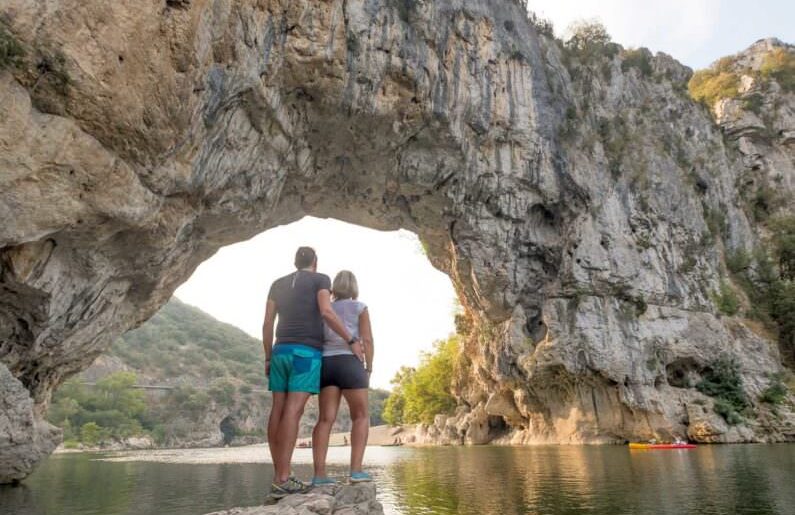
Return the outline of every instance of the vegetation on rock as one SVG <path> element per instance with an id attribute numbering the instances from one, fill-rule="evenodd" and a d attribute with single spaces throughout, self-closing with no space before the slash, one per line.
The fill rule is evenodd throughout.
<path id="1" fill-rule="evenodd" d="M 771 378 L 771 383 L 762 393 L 759 398 L 763 402 L 774 405 L 781 404 L 785 401 L 788 395 L 788 389 L 782 380 L 782 374 L 773 374 Z"/>
<path id="2" fill-rule="evenodd" d="M 720 287 L 719 291 L 713 293 L 713 299 L 719 311 L 723 314 L 729 316 L 733 316 L 737 314 L 740 306 L 740 302 L 737 296 L 734 292 L 730 284 L 726 281 L 721 281 Z"/>
<path id="3" fill-rule="evenodd" d="M 612 57 L 616 55 L 619 49 L 618 45 L 612 42 L 612 39 L 605 26 L 600 22 L 592 20 L 581 20 L 572 24 L 569 28 L 570 35 L 565 44 L 565 48 L 583 60 L 590 60 L 602 56 Z"/>
<path id="4" fill-rule="evenodd" d="M 788 48 L 779 47 L 767 52 L 758 71 L 750 69 L 738 70 L 736 57 L 724 57 L 707 69 L 696 71 L 691 78 L 688 85 L 688 89 L 693 99 L 706 105 L 711 108 L 720 100 L 740 97 L 740 79 L 742 74 L 754 77 L 764 83 L 775 80 L 784 91 L 791 92 L 795 91 L 795 52 Z M 761 97 L 752 93 L 746 100 L 744 105 L 747 109 L 759 113 L 761 107 L 760 102 Z"/>
<path id="5" fill-rule="evenodd" d="M 733 69 L 734 62 L 732 58 L 727 57 L 721 59 L 710 68 L 695 72 L 688 83 L 688 89 L 692 98 L 697 101 L 711 107 L 718 101 L 727 98 L 736 98 L 739 94 L 740 77 Z"/>
<path id="6" fill-rule="evenodd" d="M 645 48 L 639 48 L 637 49 L 629 49 L 624 52 L 622 64 L 622 71 L 626 73 L 633 68 L 637 69 L 642 76 L 647 77 L 652 76 L 653 70 L 651 63 L 651 52 Z"/>
<path id="7" fill-rule="evenodd" d="M 6 27 L 0 24 L 0 70 L 17 67 L 22 64 L 22 59 L 24 56 L 24 50 L 15 37 L 10 33 Z"/>
<path id="8" fill-rule="evenodd" d="M 781 48 L 776 48 L 766 55 L 760 68 L 760 75 L 766 79 L 774 79 L 786 92 L 795 92 L 795 52 L 789 49 Z"/>
<path id="9" fill-rule="evenodd" d="M 192 383 L 208 386 L 217 380 L 225 378 L 232 383 L 248 385 L 255 388 L 264 388 L 267 384 L 264 368 L 262 347 L 260 342 L 234 326 L 217 321 L 200 310 L 173 298 L 145 324 L 119 338 L 112 346 L 109 353 L 135 369 L 145 370 L 147 375 L 156 381 L 170 382 L 177 377 Z M 220 391 L 215 395 L 223 395 Z"/>
<path id="10" fill-rule="evenodd" d="M 766 248 L 759 248 L 751 255 L 743 250 L 727 255 L 727 267 L 732 273 L 734 280 L 742 287 L 749 299 L 751 307 L 747 314 L 752 318 L 759 320 L 778 332 L 778 341 L 784 360 L 790 364 L 795 363 L 795 216 L 780 216 L 769 221 L 768 228 L 771 234 Z M 715 298 L 720 310 L 722 299 Z M 730 308 L 731 301 L 723 305 Z"/>
<path id="11" fill-rule="evenodd" d="M 386 422 L 392 425 L 419 423 L 431 424 L 436 414 L 450 414 L 457 404 L 451 392 L 453 377 L 459 353 L 459 336 L 452 336 L 446 340 L 436 342 L 432 352 L 424 353 L 418 368 L 402 367 L 393 380 L 393 391 L 385 403 L 383 417 Z"/>
<path id="12" fill-rule="evenodd" d="M 742 377 L 740 373 L 738 364 L 733 359 L 722 357 L 712 363 L 705 373 L 702 380 L 696 385 L 697 389 L 704 394 L 714 398 L 714 411 L 723 417 L 728 424 L 735 425 L 742 421 L 741 413 L 748 407 L 749 403 L 742 386 Z"/>

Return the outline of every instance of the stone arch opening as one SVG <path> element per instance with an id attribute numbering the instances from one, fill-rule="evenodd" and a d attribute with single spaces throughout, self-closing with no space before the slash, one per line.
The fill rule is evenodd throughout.
<path id="1" fill-rule="evenodd" d="M 370 382 L 373 388 L 389 389 L 391 380 L 401 367 L 417 365 L 422 352 L 431 350 L 433 341 L 446 339 L 455 332 L 454 315 L 458 311 L 456 294 L 447 275 L 432 266 L 422 245 L 416 235 L 407 231 L 377 231 L 331 219 L 306 217 L 296 222 L 270 229 L 249 240 L 225 247 L 206 261 L 174 292 L 179 301 L 195 306 L 223 322 L 230 323 L 257 338 L 261 334 L 262 316 L 268 286 L 275 280 L 293 270 L 293 253 L 300 245 L 312 245 L 319 254 L 319 271 L 332 277 L 340 270 L 350 270 L 358 277 L 361 299 L 369 306 L 371 321 L 375 331 L 378 360 Z"/>

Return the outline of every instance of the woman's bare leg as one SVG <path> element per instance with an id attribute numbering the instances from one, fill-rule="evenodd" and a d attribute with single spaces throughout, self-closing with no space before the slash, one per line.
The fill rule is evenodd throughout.
<path id="1" fill-rule="evenodd" d="M 369 431 L 369 420 L 368 389 L 363 388 L 361 389 L 348 389 L 341 391 L 348 404 L 352 422 L 351 437 L 351 473 L 361 472 L 364 454 L 367 443 Z"/>
<path id="2" fill-rule="evenodd" d="M 313 430 L 312 441 L 314 469 L 314 476 L 318 478 L 326 477 L 326 472 L 325 465 L 331 430 L 336 418 L 341 398 L 340 393 L 340 389 L 334 386 L 327 386 L 321 390 L 318 401 L 319 407 L 319 411 L 318 420 Z"/>

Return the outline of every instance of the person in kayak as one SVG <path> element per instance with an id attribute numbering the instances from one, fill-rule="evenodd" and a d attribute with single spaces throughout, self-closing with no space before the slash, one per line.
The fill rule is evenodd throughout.
<path id="1" fill-rule="evenodd" d="M 331 306 L 331 284 L 328 276 L 317 272 L 317 255 L 311 247 L 299 247 L 295 256 L 296 271 L 275 281 L 269 291 L 263 325 L 263 345 L 266 357 L 265 368 L 269 378 L 269 388 L 272 392 L 272 406 L 268 424 L 268 442 L 274 466 L 274 475 L 271 493 L 272 498 L 280 498 L 289 494 L 305 492 L 310 486 L 290 476 L 290 464 L 297 437 L 300 419 L 308 398 L 320 391 L 321 364 L 324 341 L 324 326 L 346 345 L 350 353 L 364 360 L 363 347 L 358 337 L 346 328 Z M 277 318 L 276 341 L 274 346 L 274 324 Z"/>

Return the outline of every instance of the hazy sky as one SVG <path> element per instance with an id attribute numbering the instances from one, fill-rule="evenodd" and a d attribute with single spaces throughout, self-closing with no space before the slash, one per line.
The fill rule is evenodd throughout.
<path id="1" fill-rule="evenodd" d="M 430 348 L 434 340 L 447 336 L 453 329 L 454 293 L 448 277 L 432 268 L 423 254 L 416 236 L 407 232 L 380 232 L 336 221 L 307 218 L 294 224 L 273 229 L 249 241 L 224 248 L 200 267 L 191 279 L 176 292 L 178 297 L 259 338 L 266 292 L 272 280 L 291 271 L 294 252 L 299 245 L 312 245 L 319 251 L 320 271 L 332 275 L 345 267 L 359 276 L 362 300 L 370 305 L 377 350 L 372 383 L 385 388 L 400 365 L 416 365 L 420 350 Z M 795 41 L 795 1 L 669 0 L 662 2 L 640 2 L 636 0 L 530 0 L 530 9 L 552 20 L 559 34 L 576 19 L 598 18 L 606 25 L 614 40 L 626 46 L 644 46 L 670 54 L 688 66 L 700 68 L 723 56 L 742 50 L 759 38 L 774 36 L 789 42 Z"/>
<path id="2" fill-rule="evenodd" d="M 661 51 L 669 54 L 681 62 L 693 68 L 703 68 L 718 58 L 743 50 L 758 39 L 773 36 L 791 43 L 795 41 L 795 0 L 760 0 L 752 2 L 736 0 L 677 0 L 655 1 L 617 0 L 528 0 L 529 9 L 552 21 L 559 36 L 574 20 L 586 18 L 596 18 L 603 22 L 615 41 L 627 47 L 645 46 L 656 52 Z"/>

